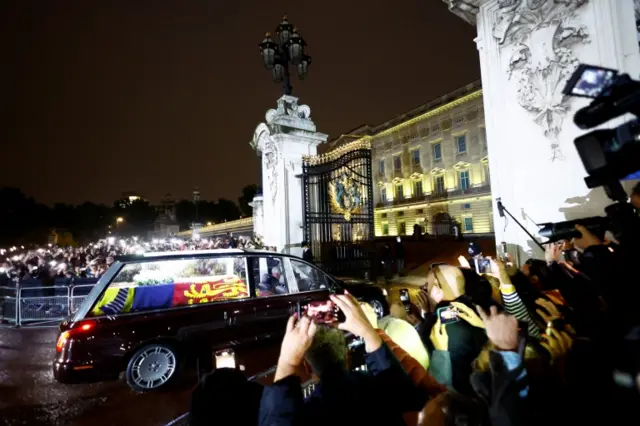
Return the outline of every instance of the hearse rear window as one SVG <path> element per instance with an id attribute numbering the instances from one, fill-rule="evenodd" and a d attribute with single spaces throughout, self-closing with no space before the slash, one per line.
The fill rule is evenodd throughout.
<path id="1" fill-rule="evenodd" d="M 92 311 L 91 316 L 115 315 L 121 313 L 129 313 L 216 302 L 249 297 L 249 293 L 246 274 L 246 259 L 242 257 L 216 257 L 207 258 L 168 260 L 126 264 L 114 278 Z"/>

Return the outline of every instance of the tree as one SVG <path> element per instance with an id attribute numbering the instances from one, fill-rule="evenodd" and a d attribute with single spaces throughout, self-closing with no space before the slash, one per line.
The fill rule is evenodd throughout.
<path id="1" fill-rule="evenodd" d="M 242 196 L 238 198 L 238 202 L 239 208 L 243 216 L 252 216 L 253 210 L 249 203 L 251 203 L 259 190 L 258 186 L 254 184 L 245 186 L 242 190 Z"/>

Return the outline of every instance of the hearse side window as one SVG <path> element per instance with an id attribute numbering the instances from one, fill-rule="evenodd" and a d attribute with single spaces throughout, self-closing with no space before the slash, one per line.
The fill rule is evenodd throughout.
<path id="1" fill-rule="evenodd" d="M 253 275 L 256 286 L 257 296 L 262 297 L 285 294 L 289 294 L 289 290 L 284 271 L 284 264 L 281 257 L 271 256 L 253 258 Z"/>
<path id="2" fill-rule="evenodd" d="M 295 276 L 299 291 L 312 291 L 327 288 L 328 284 L 326 275 L 318 269 L 306 263 L 294 259 L 290 259 L 291 265 Z"/>
<path id="3" fill-rule="evenodd" d="M 249 297 L 246 273 L 245 257 L 213 257 L 203 258 L 168 260 L 134 263 L 126 264 L 113 279 L 89 315 L 96 316 L 138 312 L 229 300 Z"/>

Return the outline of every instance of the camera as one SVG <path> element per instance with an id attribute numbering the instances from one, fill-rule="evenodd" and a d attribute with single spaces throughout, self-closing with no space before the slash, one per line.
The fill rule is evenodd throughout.
<path id="1" fill-rule="evenodd" d="M 589 65 L 581 64 L 569 79 L 563 91 L 563 95 L 570 96 L 586 97 L 594 100 L 588 105 L 575 113 L 574 122 L 580 129 L 591 129 L 626 113 L 634 114 L 636 118 L 613 129 L 604 129 L 594 130 L 575 139 L 574 144 L 588 176 L 584 180 L 588 188 L 603 187 L 607 195 L 614 203 L 605 208 L 605 215 L 564 222 L 540 224 L 539 235 L 546 238 L 548 243 L 582 236 L 575 228 L 576 223 L 582 225 L 595 235 L 602 238 L 609 229 L 618 240 L 635 238 L 639 234 L 638 218 L 632 205 L 627 202 L 628 197 L 619 180 L 636 179 L 640 177 L 640 100 L 640 81 L 633 80 L 626 74 L 620 75 L 616 70 Z"/>

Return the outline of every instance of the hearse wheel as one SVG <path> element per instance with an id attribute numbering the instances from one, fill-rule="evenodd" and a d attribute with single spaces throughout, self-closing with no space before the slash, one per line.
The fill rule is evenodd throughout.
<path id="1" fill-rule="evenodd" d="M 131 357 L 126 370 L 126 382 L 135 391 L 142 392 L 157 389 L 165 385 L 175 377 L 178 366 L 178 358 L 173 348 L 165 344 L 158 343 L 146 345 L 142 347 Z"/>

